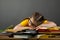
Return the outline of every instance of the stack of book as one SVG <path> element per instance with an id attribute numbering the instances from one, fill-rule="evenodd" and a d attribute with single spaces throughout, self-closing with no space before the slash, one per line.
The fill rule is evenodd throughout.
<path id="1" fill-rule="evenodd" d="M 37 32 L 32 30 L 28 30 L 24 32 L 23 31 L 21 32 L 14 33 L 14 38 L 28 38 L 35 37 L 37 33 Z"/>

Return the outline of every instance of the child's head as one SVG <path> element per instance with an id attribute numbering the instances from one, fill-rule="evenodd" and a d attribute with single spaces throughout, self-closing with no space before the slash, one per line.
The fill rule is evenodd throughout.
<path id="1" fill-rule="evenodd" d="M 35 26 L 37 26 L 41 24 L 44 19 L 44 15 L 43 17 L 40 13 L 37 12 L 34 12 L 31 18 L 30 17 L 30 22 L 32 23 L 29 23 Z"/>

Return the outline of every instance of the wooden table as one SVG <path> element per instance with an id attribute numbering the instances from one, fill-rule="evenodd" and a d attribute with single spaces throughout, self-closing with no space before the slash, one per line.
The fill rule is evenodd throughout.
<path id="1" fill-rule="evenodd" d="M 2 35 L 0 35 L 0 40 L 60 40 L 60 38 L 38 38 L 40 39 L 36 38 L 30 38 L 26 39 L 20 38 L 15 38 Z M 60 34 L 60 33 L 56 33 L 59 34 Z M 50 34 L 49 32 L 48 34 Z"/>
<path id="2" fill-rule="evenodd" d="M 30 38 L 26 39 L 20 38 L 16 38 L 5 36 L 0 36 L 0 40 L 60 40 L 60 38 L 38 38 L 40 39 L 36 38 Z"/>
<path id="3" fill-rule="evenodd" d="M 60 40 L 60 38 L 38 38 L 40 39 L 34 38 L 25 39 L 19 38 L 0 38 L 0 40 Z"/>

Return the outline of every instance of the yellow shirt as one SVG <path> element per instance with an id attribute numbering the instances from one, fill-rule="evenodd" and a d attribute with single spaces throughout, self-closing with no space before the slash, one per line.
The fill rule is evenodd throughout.
<path id="1" fill-rule="evenodd" d="M 29 19 L 27 19 L 23 20 L 21 23 L 20 21 L 20 25 L 25 26 L 27 26 L 29 22 Z M 43 23 L 44 24 L 48 23 L 47 19 L 46 21 L 45 19 Z"/>
<path id="2" fill-rule="evenodd" d="M 48 22 L 48 20 L 44 20 L 43 24 L 47 24 Z"/>
<path id="3" fill-rule="evenodd" d="M 26 20 L 23 20 L 20 24 L 23 26 L 27 26 L 29 21 L 29 19 L 24 19 Z"/>

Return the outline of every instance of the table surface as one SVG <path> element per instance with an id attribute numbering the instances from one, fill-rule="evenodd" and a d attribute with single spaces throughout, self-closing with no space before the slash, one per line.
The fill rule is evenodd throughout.
<path id="1" fill-rule="evenodd" d="M 22 38 L 11 38 L 13 37 L 9 38 L 8 36 L 0 36 L 0 40 L 25 40 Z M 28 38 L 28 40 L 38 40 L 36 39 L 41 40 L 60 40 L 60 38 Z"/>
<path id="2" fill-rule="evenodd" d="M 39 38 L 39 40 L 60 40 L 60 38 Z M 9 40 L 13 40 L 11 39 L 16 40 L 24 40 L 21 38 L 0 38 L 0 39 Z M 30 38 L 27 40 L 37 40 L 37 38 Z"/>
<path id="3" fill-rule="evenodd" d="M 4 35 L 0 35 L 0 40 L 5 40 L 6 39 L 6 40 L 25 40 L 23 38 L 13 38 L 13 37 L 10 38 L 10 37 L 7 36 L 5 35 L 5 36 Z M 60 40 L 60 38 L 39 38 L 39 40 Z M 37 40 L 38 38 L 28 38 L 28 40 Z M 47 33 L 47 32 L 40 32 L 40 33 Z M 54 32 L 48 32 L 48 33 L 54 33 Z M 56 31 L 55 33 L 59 34 Z M 60 33 L 60 32 L 59 32 Z"/>

